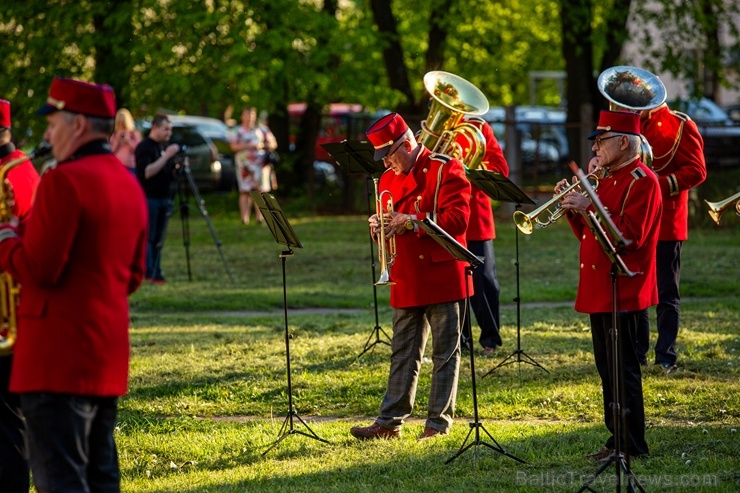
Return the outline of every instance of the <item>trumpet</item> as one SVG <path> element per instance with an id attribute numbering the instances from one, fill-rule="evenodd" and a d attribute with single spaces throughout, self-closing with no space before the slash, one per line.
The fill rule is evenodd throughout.
<path id="1" fill-rule="evenodd" d="M 708 208 L 708 213 L 717 225 L 719 225 L 721 216 L 733 203 L 735 204 L 736 214 L 740 217 L 740 192 L 718 202 L 710 202 L 704 199 L 704 201 Z"/>
<path id="2" fill-rule="evenodd" d="M 514 211 L 513 219 L 518 229 L 523 233 L 528 235 L 532 233 L 535 224 L 540 228 L 545 228 L 554 223 L 564 215 L 566 211 L 561 207 L 560 202 L 564 196 L 573 191 L 579 192 L 586 196 L 586 192 L 581 190 L 580 182 L 576 182 L 565 189 L 538 208 L 528 214 L 521 211 Z M 599 182 L 599 178 L 596 174 L 600 172 L 600 168 L 586 176 L 592 184 L 592 188 L 597 189 Z M 544 213 L 544 219 L 541 217 Z"/>
<path id="3" fill-rule="evenodd" d="M 386 190 L 379 194 L 378 191 L 379 178 L 373 178 L 376 201 L 376 214 L 378 218 L 379 225 L 378 244 L 378 256 L 380 263 L 381 273 L 379 279 L 374 285 L 391 285 L 395 284 L 390 277 L 390 270 L 396 258 L 396 241 L 394 236 L 387 238 L 385 230 L 386 224 L 384 217 L 385 213 L 393 212 L 393 196 Z M 385 209 L 383 206 L 382 201 L 386 193 L 388 197 Z"/>

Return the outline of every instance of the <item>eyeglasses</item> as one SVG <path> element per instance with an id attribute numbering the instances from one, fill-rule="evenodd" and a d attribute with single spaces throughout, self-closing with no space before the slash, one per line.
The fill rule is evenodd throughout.
<path id="1" fill-rule="evenodd" d="M 618 135 L 613 135 L 608 137 L 600 138 L 594 138 L 593 142 L 594 142 L 593 146 L 601 147 L 601 143 L 604 141 L 614 138 L 620 137 L 623 135 L 619 134 L 616 134 Z"/>

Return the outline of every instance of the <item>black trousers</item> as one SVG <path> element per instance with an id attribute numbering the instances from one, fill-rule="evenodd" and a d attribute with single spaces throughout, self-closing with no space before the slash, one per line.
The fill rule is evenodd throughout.
<path id="1" fill-rule="evenodd" d="M 621 347 L 621 357 L 620 367 L 622 376 L 621 380 L 622 388 L 617 390 L 624 419 L 619 423 L 627 427 L 621 430 L 622 439 L 620 450 L 634 456 L 648 454 L 648 447 L 645 438 L 645 417 L 640 365 L 636 351 L 635 344 L 640 311 L 619 313 L 618 318 L 618 343 Z M 612 313 L 598 313 L 590 315 L 595 362 L 602 384 L 604 416 L 604 422 L 611 435 L 605 445 L 610 448 L 615 448 L 615 427 L 613 411 L 614 383 L 618 381 L 613 373 L 614 353 L 612 346 Z"/>
<path id="2" fill-rule="evenodd" d="M 655 347 L 655 364 L 675 364 L 677 360 L 676 342 L 679 330 L 680 314 L 680 293 L 679 288 L 682 241 L 659 241 L 657 248 L 656 265 L 658 293 L 659 302 L 656 309 L 657 315 L 657 328 L 658 336 Z M 645 362 L 650 343 L 650 331 L 649 312 L 646 308 L 640 315 L 638 334 L 638 354 Z"/>
<path id="3" fill-rule="evenodd" d="M 484 263 L 472 271 L 474 292 L 470 300 L 471 307 L 481 331 L 479 342 L 482 347 L 495 347 L 503 345 L 499 332 L 500 322 L 500 286 L 496 274 L 493 240 L 484 241 L 468 241 L 468 251 L 479 257 L 484 257 Z M 470 338 L 472 335 L 465 333 L 466 338 Z"/>
<path id="4" fill-rule="evenodd" d="M 0 357 L 0 491 L 7 493 L 27 493 L 29 489 L 29 467 L 25 457 L 26 450 L 24 442 L 24 424 L 21 416 L 19 396 L 8 391 L 8 387 L 12 360 L 12 356 Z"/>

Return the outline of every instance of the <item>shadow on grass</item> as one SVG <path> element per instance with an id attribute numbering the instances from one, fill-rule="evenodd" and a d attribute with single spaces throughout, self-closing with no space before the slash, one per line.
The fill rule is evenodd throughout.
<path id="1" fill-rule="evenodd" d="M 155 468 L 153 479 L 164 482 L 178 478 L 194 486 L 178 488 L 181 492 L 280 492 L 284 491 L 317 492 L 354 492 L 503 491 L 507 492 L 576 491 L 597 469 L 598 465 L 582 457 L 600 448 L 606 438 L 606 430 L 599 424 L 500 422 L 483 423 L 486 428 L 505 451 L 526 461 L 524 465 L 482 445 L 471 448 L 447 464 L 463 444 L 469 426 L 458 420 L 449 436 L 418 443 L 415 438 L 422 425 L 408 425 L 401 440 L 361 442 L 355 440 L 348 434 L 349 422 L 310 423 L 312 429 L 321 437 L 330 439 L 330 445 L 299 435 L 289 436 L 266 455 L 261 455 L 277 436 L 277 428 L 256 422 L 240 425 L 241 444 L 221 444 L 216 446 L 217 457 L 189 464 L 181 454 L 162 452 L 161 457 L 186 466 L 176 468 Z M 735 456 L 735 440 L 729 428 L 721 426 L 699 427 L 664 426 L 647 430 L 648 443 L 652 446 L 651 455 L 631 462 L 631 468 L 648 492 L 692 491 L 735 492 L 738 485 L 738 460 Z M 611 468 L 599 476 L 594 484 L 596 491 L 613 491 L 615 475 Z M 142 471 L 130 468 L 122 472 L 129 478 L 141 476 Z M 153 485 L 146 491 L 161 492 L 172 491 L 171 487 L 158 488 Z M 213 424 L 213 428 L 237 426 L 233 424 Z M 486 436 L 482 442 L 493 443 Z"/>

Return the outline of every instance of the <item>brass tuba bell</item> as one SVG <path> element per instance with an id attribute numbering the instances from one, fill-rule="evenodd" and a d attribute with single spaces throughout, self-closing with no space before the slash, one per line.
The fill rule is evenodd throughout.
<path id="1" fill-rule="evenodd" d="M 418 141 L 434 152 L 447 155 L 460 160 L 469 168 L 478 168 L 485 153 L 486 140 L 479 128 L 462 121 L 466 115 L 483 115 L 489 110 L 489 104 L 485 96 L 476 86 L 459 76 L 443 71 L 431 71 L 424 76 L 424 85 L 432 99 L 429 113 L 426 119 L 421 122 L 421 130 Z"/>
<path id="2" fill-rule="evenodd" d="M 639 114 L 641 111 L 654 109 L 664 103 L 667 96 L 666 89 L 659 77 L 648 71 L 637 67 L 627 66 L 615 66 L 604 70 L 597 79 L 597 86 L 599 90 L 609 102 L 609 109 L 613 111 L 628 111 Z M 641 144 L 640 149 L 641 161 L 652 168 L 653 154 L 652 148 L 644 136 L 640 134 Z"/>

